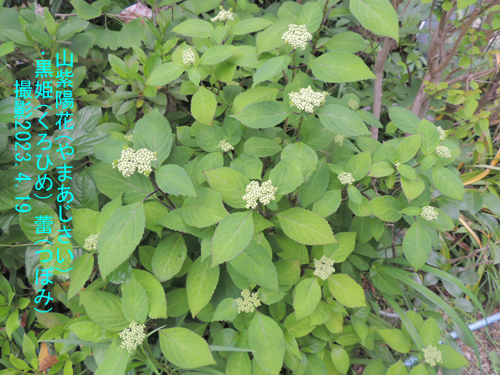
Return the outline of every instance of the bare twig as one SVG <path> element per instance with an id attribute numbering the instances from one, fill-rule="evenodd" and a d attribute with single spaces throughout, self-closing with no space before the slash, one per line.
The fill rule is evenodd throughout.
<path id="1" fill-rule="evenodd" d="M 382 99 L 383 95 L 382 90 L 383 80 L 384 66 L 388 56 L 392 42 L 392 39 L 389 37 L 385 37 L 382 49 L 378 54 L 375 65 L 375 72 L 376 80 L 374 86 L 374 90 L 373 113 L 377 119 L 380 119 Z M 372 126 L 371 129 L 373 139 L 378 139 L 378 128 Z"/>

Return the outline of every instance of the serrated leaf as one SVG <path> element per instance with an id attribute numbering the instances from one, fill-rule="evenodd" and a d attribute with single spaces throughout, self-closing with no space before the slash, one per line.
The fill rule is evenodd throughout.
<path id="1" fill-rule="evenodd" d="M 268 373 L 279 373 L 282 367 L 285 351 L 285 341 L 283 332 L 276 322 L 271 318 L 259 312 L 258 311 L 250 323 L 248 330 L 248 341 L 250 349 L 254 350 L 254 357 L 262 369 Z"/>
<path id="2" fill-rule="evenodd" d="M 444 167 L 434 166 L 436 167 L 432 167 L 432 176 L 434 184 L 439 191 L 443 194 L 453 199 L 458 199 L 456 200 L 462 201 L 465 192 L 464 187 L 462 181 L 458 175 L 449 169 Z"/>
<path id="3" fill-rule="evenodd" d="M 219 224 L 212 240 L 212 267 L 231 260 L 237 257 L 249 244 L 252 239 L 254 230 L 254 225 L 252 211 L 234 213 L 224 218 Z"/>
<path id="4" fill-rule="evenodd" d="M 97 243 L 98 257 L 98 262 L 102 277 L 104 279 L 130 256 L 137 246 L 142 238 L 145 227 L 145 214 L 142 202 L 133 204 L 122 207 L 115 211 L 104 226 Z"/>
<path id="5" fill-rule="evenodd" d="M 277 214 L 278 217 L 283 230 L 287 236 L 296 241 L 308 245 L 322 245 L 336 242 L 333 232 L 328 222 L 321 216 L 312 212 L 302 208 L 294 207 Z"/>
<path id="6" fill-rule="evenodd" d="M 157 279 L 161 282 L 167 281 L 176 275 L 181 269 L 187 255 L 187 249 L 182 234 L 174 234 L 166 237 L 158 244 L 152 259 L 152 263 L 153 273 Z"/>
<path id="7" fill-rule="evenodd" d="M 362 307 L 366 306 L 366 302 L 363 288 L 358 284 L 352 278 L 347 275 L 343 274 L 332 274 L 328 279 L 328 283 L 329 289 L 332 294 L 338 302 L 347 307 L 353 308 L 356 307 Z"/>
<path id="8" fill-rule="evenodd" d="M 145 290 L 139 282 L 133 277 L 127 284 L 122 284 L 122 309 L 125 317 L 131 322 L 136 322 L 140 324 L 144 323 L 146 321 L 148 313 L 148 298 Z"/>
<path id="9" fill-rule="evenodd" d="M 248 178 L 241 173 L 231 168 L 224 167 L 205 171 L 206 178 L 211 188 L 222 195 L 224 202 L 230 206 L 236 208 L 246 208 L 247 202 L 242 198 L 246 193 L 246 188 L 250 181 Z"/>
<path id="10" fill-rule="evenodd" d="M 194 185 L 185 169 L 177 165 L 171 164 L 160 166 L 160 168 L 155 172 L 156 181 L 160 189 L 166 193 L 177 196 L 182 195 L 193 197 L 197 197 Z"/>
<path id="11" fill-rule="evenodd" d="M 228 213 L 223 206 L 221 194 L 209 188 L 198 188 L 196 191 L 198 198 L 194 198 L 190 197 L 186 198 L 182 206 L 182 216 L 187 225 L 199 228 L 206 228 L 219 222 L 228 215 Z"/>
<path id="12" fill-rule="evenodd" d="M 317 109 L 316 112 L 322 125 L 327 129 L 335 133 L 354 137 L 357 136 L 367 135 L 371 134 L 367 127 L 359 116 L 349 109 L 339 105 L 333 104 L 328 104 Z"/>
<path id="13" fill-rule="evenodd" d="M 391 3 L 386 0 L 350 0 L 349 7 L 352 13 L 361 24 L 365 28 L 380 36 L 388 36 L 399 42 L 399 26 L 397 13 Z"/>
<path id="14" fill-rule="evenodd" d="M 185 66 L 178 63 L 172 62 L 167 62 L 156 67 L 151 73 L 148 77 L 146 81 L 146 85 L 151 86 L 159 87 L 164 86 L 177 79 L 185 70 Z"/>
<path id="15" fill-rule="evenodd" d="M 260 128 L 270 128 L 284 121 L 291 113 L 282 102 L 272 101 L 264 101 L 247 105 L 242 111 L 235 115 L 230 115 L 248 127 L 257 129 Z"/>
<path id="16" fill-rule="evenodd" d="M 152 274 L 144 270 L 134 269 L 132 272 L 137 281 L 139 282 L 146 292 L 148 300 L 149 314 L 150 319 L 158 319 L 167 317 L 167 309 L 166 298 L 164 289 L 158 280 L 156 280 Z"/>
<path id="17" fill-rule="evenodd" d="M 87 253 L 82 255 L 76 259 L 72 263 L 73 268 L 69 271 L 70 281 L 70 286 L 68 290 L 68 300 L 75 296 L 85 284 L 91 274 L 94 264 L 94 258 L 93 254 Z"/>
<path id="18" fill-rule="evenodd" d="M 193 95 L 191 103 L 191 111 L 194 118 L 202 124 L 211 125 L 217 108 L 217 101 L 214 93 L 210 91 L 204 87 L 200 87 L 200 89 Z"/>
<path id="19" fill-rule="evenodd" d="M 340 52 L 328 52 L 313 60 L 309 64 L 313 74 L 317 78 L 325 82 L 341 83 L 365 80 L 370 79 L 375 79 L 374 75 L 366 65 L 362 59 L 352 54 Z"/>
<path id="20" fill-rule="evenodd" d="M 123 314 L 121 299 L 115 295 L 107 292 L 97 291 L 85 291 L 80 293 L 80 301 L 83 305 L 87 313 L 92 321 L 104 329 L 115 332 L 121 331 L 130 325 L 129 323 Z"/>
<path id="21" fill-rule="evenodd" d="M 160 342 L 160 347 L 163 354 L 167 360 L 176 366 L 185 369 L 191 369 L 199 367 L 211 365 L 216 363 L 209 348 L 208 343 L 201 337 L 189 329 L 180 327 L 159 330 Z"/>
<path id="22" fill-rule="evenodd" d="M 212 297 L 219 279 L 219 266 L 211 267 L 211 258 L 206 258 L 203 262 L 199 256 L 192 264 L 188 272 L 186 283 L 187 297 L 190 311 L 191 311 L 193 318 L 206 306 Z"/>
<path id="23" fill-rule="evenodd" d="M 295 296 L 293 301 L 293 305 L 297 319 L 301 319 L 304 317 L 312 315 L 318 304 L 321 299 L 321 289 L 319 285 L 316 277 L 305 279 L 298 283 L 295 290 Z"/>
<path id="24" fill-rule="evenodd" d="M 188 19 L 175 27 L 172 32 L 180 34 L 185 36 L 199 38 L 208 38 L 213 35 L 214 30 L 213 26 L 209 22 L 199 19 Z"/>

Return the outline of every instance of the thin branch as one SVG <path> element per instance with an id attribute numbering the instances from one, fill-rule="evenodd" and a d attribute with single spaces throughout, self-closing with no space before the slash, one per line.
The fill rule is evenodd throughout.
<path id="1" fill-rule="evenodd" d="M 388 56 L 392 42 L 392 39 L 389 37 L 385 37 L 383 46 L 381 50 L 378 54 L 375 65 L 375 72 L 376 80 L 374 86 L 374 96 L 373 107 L 372 111 L 374 115 L 377 119 L 380 119 L 382 100 L 383 95 L 382 90 L 383 80 L 384 66 Z M 371 129 L 373 139 L 378 139 L 378 128 L 372 126 Z"/>

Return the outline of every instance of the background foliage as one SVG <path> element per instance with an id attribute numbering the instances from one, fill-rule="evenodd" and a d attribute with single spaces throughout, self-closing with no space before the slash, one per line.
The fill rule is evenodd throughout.
<path id="1" fill-rule="evenodd" d="M 433 344 L 443 353 L 442 374 L 459 374 L 467 362 L 448 332 L 454 330 L 467 345 L 478 348 L 466 325 L 480 309 L 483 315 L 499 301 L 498 284 L 500 199 L 498 193 L 499 85 L 497 37 L 500 24 L 500 8 L 492 2 L 450 1 L 325 0 L 296 2 L 195 0 L 148 2 L 153 17 L 115 16 L 130 4 L 118 0 L 42 2 L 28 6 L 8 0 L 0 12 L 0 84 L 2 99 L 0 103 L 0 256 L 3 267 L 0 278 L 1 374 L 291 374 L 366 374 L 437 374 L 437 368 L 424 363 L 421 349 Z M 74 54 L 75 129 L 58 130 L 54 110 L 46 113 L 53 143 L 60 134 L 73 137 L 72 223 L 73 271 L 53 276 L 54 313 L 35 313 L 35 274 L 42 266 L 32 221 L 35 215 L 57 216 L 55 199 L 33 204 L 31 213 L 17 213 L 15 197 L 30 194 L 39 171 L 34 160 L 16 165 L 14 110 L 16 78 L 35 81 L 35 60 L 44 55 L 52 60 L 65 50 Z M 151 177 L 136 173 L 127 178 L 111 166 L 125 146 L 158 152 Z M 277 189 L 275 201 L 251 210 L 242 199 L 251 180 L 271 181 Z M 292 107 L 288 94 L 310 86 L 315 92 L 326 91 L 325 103 L 310 114 Z M 146 323 L 148 338 L 131 354 L 121 347 L 120 334 L 131 322 Z M 312 38 L 304 50 L 295 50 L 281 39 L 291 24 L 305 25 Z M 238 313 L 236 299 L 247 289 L 257 292 L 262 305 L 250 313 Z M 335 272 L 326 281 L 314 275 L 315 260 L 324 256 L 334 261 Z M 211 22 L 221 6 L 234 12 L 234 20 Z M 65 162 L 52 151 L 54 192 L 57 196 L 57 167 Z M 425 220 L 420 214 L 426 205 L 437 209 L 438 220 Z M 96 251 L 84 251 L 85 238 L 99 234 Z M 196 57 L 193 66 L 184 65 L 182 52 L 192 48 Z M 14 189 L 14 179 L 21 171 L 32 178 Z M 356 183 L 345 186 L 337 176 L 350 172 Z M 44 113 L 33 111 L 33 135 L 42 129 L 37 121 Z M 413 370 L 402 362 L 409 356 L 418 357 Z M 435 152 L 442 145 L 451 151 L 449 159 Z M 222 151 L 220 141 L 229 142 L 235 150 Z M 37 144 L 30 153 L 47 154 Z M 33 98 L 32 105 L 54 103 Z M 57 237 L 58 221 L 49 237 Z M 443 140 L 437 126 L 447 133 Z"/>

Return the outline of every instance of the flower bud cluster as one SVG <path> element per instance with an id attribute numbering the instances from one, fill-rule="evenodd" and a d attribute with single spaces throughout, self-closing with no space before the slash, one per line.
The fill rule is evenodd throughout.
<path id="1" fill-rule="evenodd" d="M 299 26 L 295 24 L 289 24 L 289 30 L 283 34 L 282 39 L 286 44 L 289 44 L 295 49 L 299 48 L 303 50 L 306 48 L 308 41 L 312 40 L 312 36 L 307 30 L 306 25 L 301 25 Z"/>
<path id="2" fill-rule="evenodd" d="M 401 163 L 400 162 L 396 162 L 394 165 L 396 169 L 400 167 L 401 165 Z"/>
<path id="3" fill-rule="evenodd" d="M 451 151 L 448 147 L 439 145 L 441 146 L 439 146 L 436 147 L 436 152 L 438 156 L 445 158 L 451 158 Z"/>
<path id="4" fill-rule="evenodd" d="M 343 185 L 350 185 L 354 183 L 355 181 L 355 180 L 351 173 L 343 172 L 341 172 L 338 176 L 338 178 Z"/>
<path id="5" fill-rule="evenodd" d="M 227 83 L 226 82 L 226 86 L 239 86 L 240 84 L 240 83 L 236 81 L 232 81 Z"/>
<path id="6" fill-rule="evenodd" d="M 298 92 L 293 92 L 289 93 L 290 104 L 300 110 L 304 110 L 312 114 L 315 106 L 319 107 L 325 103 L 325 99 L 328 94 L 327 92 L 316 92 L 312 90 L 311 86 L 308 86 L 308 88 L 303 88 Z"/>
<path id="7" fill-rule="evenodd" d="M 241 292 L 241 295 L 243 298 L 237 298 L 236 301 L 238 305 L 238 313 L 244 312 L 248 313 L 252 313 L 255 309 L 257 307 L 261 306 L 261 302 L 258 298 L 258 292 L 252 293 L 247 289 L 246 289 Z"/>
<path id="8" fill-rule="evenodd" d="M 144 333 L 145 325 L 143 324 L 137 324 L 136 322 L 132 322 L 129 327 L 122 331 L 119 335 L 123 341 L 119 348 L 127 349 L 129 353 L 133 352 L 144 340 L 146 338 L 146 334 Z"/>
<path id="9" fill-rule="evenodd" d="M 187 49 L 182 52 L 183 63 L 187 66 L 193 65 L 194 64 L 196 60 L 196 56 L 192 48 Z"/>
<path id="10" fill-rule="evenodd" d="M 88 251 L 97 250 L 97 244 L 99 236 L 99 234 L 90 234 L 85 240 L 83 247 L 83 249 Z"/>
<path id="11" fill-rule="evenodd" d="M 334 262 L 333 260 L 323 255 L 321 259 L 320 260 L 316 259 L 314 259 L 315 266 L 316 270 L 314 271 L 313 275 L 320 277 L 322 280 L 326 280 L 331 274 L 335 272 L 335 270 L 333 266 Z"/>
<path id="12" fill-rule="evenodd" d="M 438 350 L 436 346 L 434 346 L 430 345 L 425 348 L 421 349 L 424 355 L 424 359 L 426 363 L 433 367 L 437 365 L 437 364 L 441 364 L 443 363 L 442 358 L 442 354 L 440 350 Z"/>
<path id="13" fill-rule="evenodd" d="M 342 146 L 343 146 L 344 140 L 348 137 L 345 135 L 341 134 L 337 134 L 335 137 L 335 143 L 341 144 L 339 145 Z"/>
<path id="14" fill-rule="evenodd" d="M 437 127 L 437 128 L 439 132 L 440 136 L 440 138 L 439 138 L 441 141 L 445 139 L 446 137 L 446 133 L 444 129 L 440 126 Z"/>
<path id="15" fill-rule="evenodd" d="M 128 142 L 132 143 L 133 141 L 133 134 L 128 134 L 124 136 L 124 139 Z"/>
<path id="16" fill-rule="evenodd" d="M 428 221 L 437 220 L 439 214 L 436 208 L 435 208 L 431 206 L 426 206 L 422 208 L 421 218 L 422 217 Z"/>
<path id="17" fill-rule="evenodd" d="M 281 145 L 283 141 L 284 140 L 280 137 L 277 137 L 272 140 L 276 143 L 276 144 Z"/>
<path id="18" fill-rule="evenodd" d="M 222 6 L 221 5 L 220 10 L 217 16 L 211 19 L 212 22 L 221 21 L 233 20 L 233 16 L 232 9 L 231 7 L 228 11 L 224 10 Z"/>
<path id="19" fill-rule="evenodd" d="M 350 99 L 347 103 L 348 107 L 352 110 L 357 110 L 359 108 L 359 104 L 356 100 L 352 99 Z"/>
<path id="20" fill-rule="evenodd" d="M 151 166 L 151 162 L 157 160 L 157 151 L 153 152 L 145 148 L 135 151 L 131 148 L 124 146 L 124 149 L 122 151 L 120 160 L 115 160 L 113 164 L 113 168 L 117 168 L 122 173 L 124 177 L 129 177 L 135 172 L 136 168 L 138 172 L 148 176 L 152 170 Z"/>
<path id="21" fill-rule="evenodd" d="M 247 202 L 246 208 L 250 208 L 255 209 L 258 205 L 257 201 L 259 200 L 263 205 L 267 205 L 272 201 L 276 199 L 275 194 L 278 189 L 277 187 L 273 187 L 271 180 L 269 180 L 265 182 L 264 181 L 260 187 L 258 181 L 252 181 L 246 188 L 246 194 L 241 198 Z"/>
<path id="22" fill-rule="evenodd" d="M 230 150 L 234 150 L 234 147 L 228 141 L 222 140 L 221 140 L 218 146 L 220 148 L 225 152 L 232 151 Z"/>

